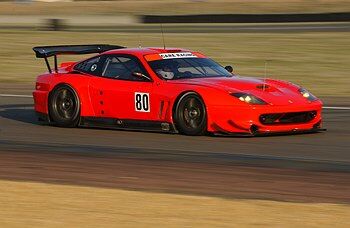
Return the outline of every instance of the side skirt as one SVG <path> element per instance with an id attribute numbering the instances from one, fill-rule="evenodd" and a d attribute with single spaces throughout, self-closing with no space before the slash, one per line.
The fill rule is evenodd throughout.
<path id="1" fill-rule="evenodd" d="M 88 117 L 81 117 L 81 120 L 79 126 L 86 127 L 100 128 L 119 129 L 131 130 L 140 131 L 165 132 L 172 133 L 177 133 L 176 129 L 172 123 L 156 121 L 139 120 L 121 119 L 110 118 Z"/>

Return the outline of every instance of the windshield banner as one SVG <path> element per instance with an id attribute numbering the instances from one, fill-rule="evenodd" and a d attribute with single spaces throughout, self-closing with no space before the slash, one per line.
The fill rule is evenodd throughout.
<path id="1" fill-rule="evenodd" d="M 159 54 L 162 59 L 167 59 L 184 58 L 197 58 L 197 56 L 190 52 L 179 52 L 177 53 L 167 53 Z"/>

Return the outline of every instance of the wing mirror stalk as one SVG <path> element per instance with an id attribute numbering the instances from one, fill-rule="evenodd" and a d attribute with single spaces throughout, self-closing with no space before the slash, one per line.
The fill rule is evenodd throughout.
<path id="1" fill-rule="evenodd" d="M 132 75 L 139 78 L 146 79 L 148 81 L 152 81 L 152 80 L 149 76 L 142 74 L 144 73 L 138 72 L 133 72 Z"/>

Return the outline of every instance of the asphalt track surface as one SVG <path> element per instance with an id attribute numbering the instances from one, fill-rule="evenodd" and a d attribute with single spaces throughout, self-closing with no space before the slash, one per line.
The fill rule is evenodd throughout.
<path id="1" fill-rule="evenodd" d="M 67 129 L 43 125 L 38 122 L 32 107 L 33 103 L 32 98 L 20 97 L 0 97 L 0 179 L 105 187 L 147 191 L 219 196 L 227 198 L 264 199 L 299 202 L 327 202 L 350 203 L 350 110 L 324 110 L 324 119 L 327 132 L 312 134 L 246 138 L 242 137 L 215 137 L 211 136 L 193 137 L 171 134 L 152 133 L 82 128 L 71 128 Z"/>

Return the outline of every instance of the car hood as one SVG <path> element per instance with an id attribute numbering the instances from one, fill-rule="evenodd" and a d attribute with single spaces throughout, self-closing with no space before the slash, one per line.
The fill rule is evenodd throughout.
<path id="1" fill-rule="evenodd" d="M 298 87 L 294 84 L 278 80 L 256 78 L 250 77 L 240 77 L 235 76 L 231 77 L 215 77 L 209 78 L 187 79 L 183 79 L 171 81 L 172 83 L 181 84 L 186 84 L 203 86 L 212 88 L 222 90 L 229 93 L 241 92 L 251 94 L 256 96 L 262 99 L 266 102 L 272 105 L 282 105 L 301 104 L 305 104 L 309 103 L 306 99 L 302 97 L 298 91 Z"/>

